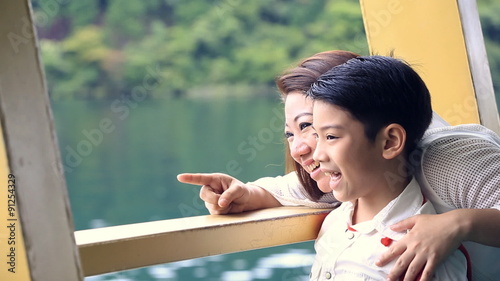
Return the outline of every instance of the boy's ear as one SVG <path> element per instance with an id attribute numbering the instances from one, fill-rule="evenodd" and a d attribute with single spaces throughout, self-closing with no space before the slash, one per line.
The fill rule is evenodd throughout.
<path id="1" fill-rule="evenodd" d="M 381 134 L 381 139 L 383 142 L 383 147 L 382 156 L 386 159 L 392 159 L 402 154 L 405 147 L 406 139 L 406 131 L 402 126 L 398 124 L 392 123 L 382 129 Z"/>

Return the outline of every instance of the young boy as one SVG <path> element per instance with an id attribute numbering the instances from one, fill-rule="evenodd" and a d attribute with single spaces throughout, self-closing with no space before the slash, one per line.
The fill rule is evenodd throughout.
<path id="1" fill-rule="evenodd" d="M 392 242 L 400 239 L 405 234 L 392 231 L 389 226 L 405 218 L 422 213 L 435 213 L 433 206 L 424 198 L 418 184 L 412 177 L 412 161 L 419 158 L 416 145 L 431 121 L 432 113 L 429 93 L 424 83 L 415 71 L 404 62 L 390 57 L 371 56 L 355 58 L 326 72 L 312 86 L 307 95 L 314 100 L 313 126 L 316 131 L 318 142 L 313 158 L 320 163 L 321 171 L 330 177 L 329 186 L 336 198 L 344 203 L 328 215 L 323 224 L 315 244 L 317 255 L 311 271 L 311 280 L 385 280 L 394 263 L 381 267 L 375 265 L 376 259 Z M 467 280 L 467 267 L 465 255 L 457 250 L 437 269 L 433 280 Z"/>

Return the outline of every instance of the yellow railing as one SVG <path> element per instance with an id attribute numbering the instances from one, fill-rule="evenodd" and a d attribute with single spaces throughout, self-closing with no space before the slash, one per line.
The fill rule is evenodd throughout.
<path id="1" fill-rule="evenodd" d="M 76 231 L 75 238 L 79 251 L 84 275 L 88 276 L 200 257 L 230 253 L 307 241 L 315 239 L 324 218 L 331 210 L 325 209 L 313 209 L 301 207 L 280 207 L 232 215 L 212 215 L 192 217 L 101 228 L 88 230 Z"/>

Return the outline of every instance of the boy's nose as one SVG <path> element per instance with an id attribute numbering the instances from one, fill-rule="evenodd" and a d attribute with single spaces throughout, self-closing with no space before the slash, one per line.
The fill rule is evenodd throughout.
<path id="1" fill-rule="evenodd" d="M 313 154 L 313 159 L 318 162 L 324 162 L 328 159 L 326 159 L 326 155 L 323 151 L 322 147 L 318 144 L 317 144 Z"/>

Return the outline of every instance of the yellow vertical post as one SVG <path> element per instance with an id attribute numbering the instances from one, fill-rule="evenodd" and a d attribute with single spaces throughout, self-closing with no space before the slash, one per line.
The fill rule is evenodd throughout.
<path id="1" fill-rule="evenodd" d="M 0 171 L 1 189 L 0 208 L 0 233 L 10 239 L 13 234 L 16 238 L 16 249 L 12 251 L 8 243 L 14 240 L 0 241 L 0 270 L 9 269 L 11 252 L 16 253 L 16 269 L 27 271 L 4 276 L 11 271 L 2 271 L 0 280 L 17 280 L 51 281 L 66 280 L 77 281 L 83 279 L 77 249 L 74 238 L 74 228 L 60 158 L 43 70 L 38 51 L 38 45 L 34 25 L 34 21 L 29 0 L 0 1 L 0 77 L 0 116 L 2 139 L 0 144 L 2 167 Z M 15 206 L 9 206 L 10 202 L 15 194 Z"/>
<path id="2" fill-rule="evenodd" d="M 11 174 L 8 166 L 8 162 L 4 144 L 3 134 L 0 134 L 0 178 L 2 182 L 0 190 L 0 225 L 1 229 L 0 234 L 0 280 L 21 281 L 25 281 L 30 280 L 29 269 L 26 257 L 25 247 L 21 229 L 21 224 L 19 220 L 17 201 L 15 190 L 17 186 L 15 175 Z M 0 125 L 0 133 L 3 131 Z"/>
<path id="3" fill-rule="evenodd" d="M 459 9 L 459 1 L 455 0 L 380 0 L 376 1 L 366 0 L 360 0 L 364 23 L 369 47 L 372 54 L 388 55 L 392 51 L 396 57 L 404 59 L 415 67 L 427 85 L 431 93 L 433 109 L 442 117 L 452 125 L 467 123 L 482 123 L 498 133 L 499 127 L 498 116 L 492 86 L 486 83 L 489 97 L 489 102 L 482 104 L 488 108 L 478 108 L 477 79 L 471 71 L 471 64 L 477 65 L 474 60 L 478 53 L 472 53 L 473 48 L 469 47 L 470 41 L 465 36 L 474 32 L 464 33 L 464 25 L 469 25 L 479 20 L 477 15 L 468 18 L 463 23 L 461 12 L 477 13 L 477 9 L 469 11 Z M 490 119 L 480 115 L 481 111 L 485 112 L 494 107 L 493 113 Z M 481 76 L 490 75 L 487 61 L 483 61 L 482 68 L 486 69 Z M 476 46 L 484 46 L 484 42 L 475 42 Z M 481 41 L 482 37 L 476 37 L 476 41 Z M 474 26 L 476 34 L 479 27 Z"/>

